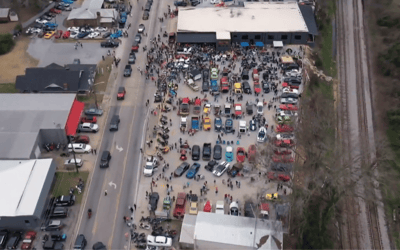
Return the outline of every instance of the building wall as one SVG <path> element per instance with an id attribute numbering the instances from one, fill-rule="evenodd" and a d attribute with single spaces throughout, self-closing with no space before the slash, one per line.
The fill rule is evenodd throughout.
<path id="1" fill-rule="evenodd" d="M 74 19 L 70 20 L 67 20 L 66 25 L 67 23 L 67 27 L 80 26 L 88 25 L 93 27 L 97 27 L 98 25 L 98 20 L 96 19 Z"/>
<path id="2" fill-rule="evenodd" d="M 232 42 L 235 42 L 240 44 L 241 42 L 256 43 L 257 41 L 261 41 L 265 44 L 272 44 L 274 40 L 275 41 L 281 41 L 285 44 L 305 44 L 307 43 L 308 33 L 301 32 L 297 33 L 298 32 L 290 33 L 292 32 L 286 33 L 275 32 L 273 33 L 251 33 L 239 32 L 237 33 L 232 33 L 231 38 L 232 36 Z"/>
<path id="3" fill-rule="evenodd" d="M 39 133 L 40 138 L 39 138 L 38 142 L 41 143 L 38 145 L 42 145 L 46 143 L 56 143 L 67 144 L 68 142 L 65 130 L 62 124 L 62 128 L 58 129 L 41 129 Z"/>

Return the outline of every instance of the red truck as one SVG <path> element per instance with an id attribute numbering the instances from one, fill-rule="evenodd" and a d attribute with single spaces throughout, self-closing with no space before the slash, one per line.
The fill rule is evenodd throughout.
<path id="1" fill-rule="evenodd" d="M 178 218 L 183 218 L 185 213 L 186 195 L 186 193 L 180 192 L 182 193 L 178 193 L 175 209 L 174 208 L 173 215 L 174 217 L 180 219 Z"/>
<path id="2" fill-rule="evenodd" d="M 181 116 L 185 116 L 189 115 L 190 109 L 190 99 L 188 98 L 183 98 L 180 105 L 179 114 Z"/>
<path id="3" fill-rule="evenodd" d="M 223 93 L 228 93 L 230 88 L 229 85 L 228 78 L 226 77 L 222 77 L 220 81 L 221 91 Z"/>
<path id="4" fill-rule="evenodd" d="M 97 118 L 94 116 L 89 116 L 85 117 L 81 117 L 80 123 L 97 123 Z"/>
<path id="5" fill-rule="evenodd" d="M 198 98 L 195 100 L 194 107 L 194 111 L 193 109 L 194 114 L 200 114 L 201 110 L 201 100 L 202 99 Z"/>

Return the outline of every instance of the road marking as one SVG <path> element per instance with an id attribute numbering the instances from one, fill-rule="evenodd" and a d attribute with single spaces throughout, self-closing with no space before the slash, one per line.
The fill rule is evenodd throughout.
<path id="1" fill-rule="evenodd" d="M 116 149 L 120 152 L 124 151 L 123 150 L 123 148 L 118 146 L 119 145 L 116 145 Z"/>
<path id="2" fill-rule="evenodd" d="M 113 186 L 114 186 L 114 189 L 118 188 L 117 187 L 116 183 L 114 183 L 111 181 L 108 183 L 110 187 Z"/>
<path id="3" fill-rule="evenodd" d="M 117 221 L 118 210 L 120 203 L 121 189 L 123 186 L 124 179 L 123 177 L 120 186 L 120 191 L 118 192 L 117 201 L 115 212 L 114 223 L 113 222 L 111 237 L 109 238 L 108 245 L 108 249 L 112 249 L 111 246 L 113 241 L 116 223 Z M 129 136 L 128 142 L 127 151 L 125 155 L 123 167 L 123 172 L 121 176 L 124 177 L 125 175 L 127 159 L 129 151 L 130 145 L 131 145 L 132 133 L 135 115 L 136 111 L 136 107 L 135 106 L 133 113 L 131 124 L 131 126 L 128 134 Z"/>

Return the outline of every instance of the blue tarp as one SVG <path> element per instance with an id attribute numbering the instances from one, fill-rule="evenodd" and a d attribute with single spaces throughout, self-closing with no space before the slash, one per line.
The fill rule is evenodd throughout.
<path id="1" fill-rule="evenodd" d="M 258 47 L 263 47 L 264 45 L 264 43 L 262 42 L 257 42 L 254 44 Z"/>
<path id="2" fill-rule="evenodd" d="M 241 46 L 244 47 L 248 47 L 249 45 L 249 43 L 247 42 L 241 42 Z"/>

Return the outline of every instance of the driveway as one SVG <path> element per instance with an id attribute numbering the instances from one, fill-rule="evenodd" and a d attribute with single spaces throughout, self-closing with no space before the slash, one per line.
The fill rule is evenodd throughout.
<path id="1" fill-rule="evenodd" d="M 82 41 L 83 45 L 82 49 L 80 46 L 75 50 L 75 42 L 56 43 L 52 40 L 48 40 L 41 38 L 32 38 L 27 51 L 31 56 L 39 60 L 38 67 L 43 67 L 48 65 L 52 63 L 56 63 L 60 65 L 68 64 L 72 63 L 75 58 L 80 59 L 82 64 L 97 64 L 108 51 L 100 49 L 100 42 L 88 42 Z"/>

